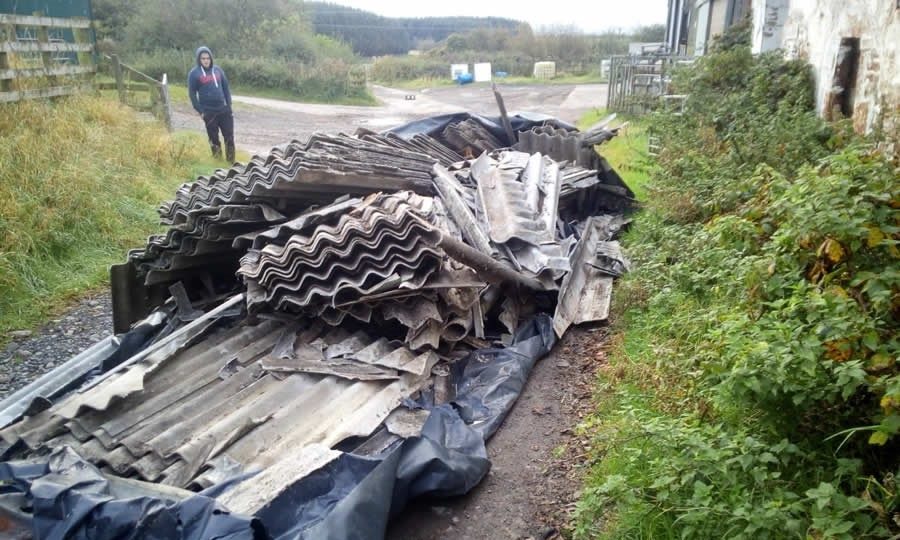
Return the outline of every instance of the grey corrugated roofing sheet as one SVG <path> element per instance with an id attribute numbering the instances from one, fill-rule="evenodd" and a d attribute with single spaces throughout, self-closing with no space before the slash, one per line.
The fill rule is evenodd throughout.
<path id="1" fill-rule="evenodd" d="M 613 279 L 628 269 L 628 263 L 621 251 L 618 242 L 608 241 L 624 226 L 624 220 L 619 216 L 599 216 L 588 219 L 581 237 L 571 257 L 571 272 L 567 273 L 562 281 L 559 297 L 554 316 L 554 329 L 558 336 L 562 336 L 571 324 L 602 321 L 608 317 L 611 298 Z"/>
<path id="2" fill-rule="evenodd" d="M 441 135 L 442 142 L 459 154 L 476 156 L 485 152 L 489 152 L 504 146 L 500 141 L 475 120 L 470 119 L 447 125 Z"/>
<path id="3" fill-rule="evenodd" d="M 307 204 L 322 200 L 328 200 L 347 193 L 367 193 L 408 189 L 425 193 L 431 193 L 430 170 L 436 160 L 422 153 L 405 150 L 370 141 L 364 141 L 344 135 L 332 136 L 316 134 L 305 144 L 294 141 L 278 155 L 272 155 L 264 162 L 252 161 L 245 166 L 237 166 L 223 174 L 200 178 L 195 182 L 183 186 L 177 191 L 175 200 L 163 204 L 159 211 L 163 222 L 176 225 L 186 221 L 191 210 L 216 205 L 267 201 L 280 199 L 293 200 Z"/>
<path id="4" fill-rule="evenodd" d="M 245 471 L 276 465 L 299 448 L 317 444 L 330 448 L 349 437 L 370 435 L 405 398 L 425 383 L 437 358 L 431 353 L 416 355 L 399 343 L 387 343 L 362 333 L 346 337 L 317 336 L 272 320 L 253 326 L 241 326 L 225 330 L 172 357 L 150 357 L 85 392 L 72 394 L 49 409 L 0 432 L 7 444 L 21 440 L 34 449 L 68 445 L 99 466 L 108 466 L 118 474 L 178 486 L 188 486 L 222 462 L 238 463 Z M 389 381 L 357 381 L 335 376 L 293 372 L 289 361 L 273 357 L 272 349 L 286 331 L 302 334 L 292 349 L 332 344 L 320 350 L 323 371 L 330 365 L 323 352 L 328 349 L 335 364 L 360 366 L 395 373 Z M 375 343 L 390 354 L 382 355 L 371 352 Z M 303 471 L 303 463 L 297 462 L 293 471 Z"/>
<path id="5" fill-rule="evenodd" d="M 528 205 L 524 184 L 518 180 L 521 169 L 505 168 L 486 154 L 482 154 L 472 165 L 471 173 L 478 186 L 479 199 L 488 222 L 491 240 L 496 243 L 505 243 L 514 238 L 528 243 L 539 244 L 547 240 L 548 232 L 544 223 L 537 220 L 537 209 Z"/>

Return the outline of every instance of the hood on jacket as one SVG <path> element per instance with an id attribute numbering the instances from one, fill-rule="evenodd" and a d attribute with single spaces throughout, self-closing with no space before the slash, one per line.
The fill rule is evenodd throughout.
<path id="1" fill-rule="evenodd" d="M 201 46 L 196 49 L 195 56 L 195 61 L 198 66 L 202 67 L 200 61 L 200 55 L 204 52 L 208 53 L 210 57 L 210 69 L 214 64 L 214 59 L 210 49 L 205 46 Z"/>

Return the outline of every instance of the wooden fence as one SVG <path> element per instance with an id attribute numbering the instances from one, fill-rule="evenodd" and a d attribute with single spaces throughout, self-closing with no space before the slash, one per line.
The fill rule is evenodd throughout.
<path id="1" fill-rule="evenodd" d="M 96 70 L 93 53 L 94 47 L 90 26 L 91 20 L 78 18 L 61 18 L 0 14 L 0 102 L 6 102 L 68 95 L 79 91 L 91 89 L 91 83 Z"/>
<path id="2" fill-rule="evenodd" d="M 167 128 L 171 131 L 172 127 L 172 117 L 167 78 L 167 74 L 163 74 L 162 80 L 158 81 L 147 75 L 121 62 L 117 55 L 104 55 L 104 59 L 108 61 L 108 64 L 104 63 L 104 67 L 109 66 L 109 74 L 114 78 L 114 82 L 102 82 L 97 84 L 98 90 L 116 90 L 120 102 L 138 110 L 152 113 L 155 117 L 164 122 Z"/>
<path id="3" fill-rule="evenodd" d="M 77 92 L 110 89 L 116 90 L 120 101 L 136 109 L 149 112 L 162 121 L 171 131 L 171 111 L 166 77 L 158 81 L 120 62 L 116 56 L 105 56 L 103 66 L 115 82 L 96 82 L 95 77 L 98 71 L 90 20 L 81 18 L 66 18 L 0 14 L 0 103 L 28 99 L 47 98 L 70 95 Z"/>

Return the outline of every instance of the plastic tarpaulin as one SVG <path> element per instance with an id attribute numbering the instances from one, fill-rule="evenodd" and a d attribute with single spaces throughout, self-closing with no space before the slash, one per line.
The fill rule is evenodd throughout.
<path id="1" fill-rule="evenodd" d="M 152 494 L 124 497 L 115 493 L 108 480 L 96 468 L 66 447 L 52 453 L 45 462 L 13 462 L 0 464 L 0 480 L 9 484 L 1 488 L 3 492 L 24 493 L 32 511 L 32 532 L 37 539 L 109 540 L 136 539 L 217 539 L 228 540 L 263 539 L 266 535 L 256 519 L 230 514 L 213 499 L 199 495 L 176 501 Z"/>
<path id="2" fill-rule="evenodd" d="M 448 125 L 469 120 L 477 121 L 495 137 L 500 141 L 508 145 L 514 144 L 509 139 L 504 128 L 500 117 L 484 116 L 463 112 L 442 115 L 419 119 L 386 131 L 407 139 L 419 134 L 438 137 Z M 576 127 L 551 116 L 538 113 L 528 112 L 508 116 L 514 132 L 523 131 L 546 124 L 569 130 L 576 130 Z"/>
<path id="3" fill-rule="evenodd" d="M 422 496 L 441 497 L 465 494 L 482 480 L 490 467 L 484 442 L 496 431 L 520 394 L 535 362 L 550 351 L 556 340 L 549 315 L 541 314 L 518 330 L 510 347 L 476 351 L 454 366 L 452 381 L 458 391 L 452 403 L 428 407 L 431 411 L 420 436 L 409 438 L 385 451 L 384 455 L 367 457 L 345 454 L 297 482 L 251 518 L 230 514 L 204 493 L 175 502 L 159 496 L 116 497 L 101 473 L 70 451 L 56 452 L 44 463 L 25 462 L 0 464 L 0 478 L 9 484 L 3 489 L 24 494 L 32 508 L 32 526 L 36 538 L 60 538 L 93 539 L 120 538 L 238 539 L 267 537 L 282 539 L 382 539 L 390 516 L 399 513 L 410 499 Z"/>

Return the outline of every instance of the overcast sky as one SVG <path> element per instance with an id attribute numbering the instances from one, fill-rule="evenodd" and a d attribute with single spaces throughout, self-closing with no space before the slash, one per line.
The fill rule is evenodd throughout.
<path id="1" fill-rule="evenodd" d="M 440 0 L 436 2 L 427 0 L 330 0 L 335 3 L 367 10 L 384 16 L 397 17 L 458 16 L 497 16 L 527 21 L 536 30 L 543 26 L 554 25 L 573 25 L 587 32 L 596 32 L 612 29 L 630 30 L 636 26 L 665 23 L 667 4 L 666 0 L 595 0 L 591 2 L 580 0 Z"/>

